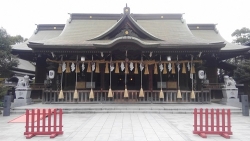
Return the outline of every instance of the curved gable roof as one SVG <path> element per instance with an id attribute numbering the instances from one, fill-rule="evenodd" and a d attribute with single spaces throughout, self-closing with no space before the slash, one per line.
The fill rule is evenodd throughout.
<path id="1" fill-rule="evenodd" d="M 162 48 L 166 48 L 170 47 L 174 48 L 179 47 L 184 48 L 188 46 L 193 46 L 194 48 L 198 48 L 203 49 L 204 46 L 210 49 L 219 49 L 225 46 L 224 41 L 215 42 L 196 37 L 192 34 L 184 20 L 182 18 L 182 14 L 130 14 L 129 7 L 124 7 L 124 14 L 80 14 L 78 13 L 74 14 L 70 14 L 70 18 L 61 34 L 58 37 L 44 41 L 33 42 L 29 42 L 29 46 L 32 48 L 38 48 L 42 47 L 47 48 L 61 48 L 80 49 L 82 48 L 95 49 L 96 45 L 101 46 L 110 46 L 110 45 L 118 42 L 115 38 L 121 37 L 132 36 L 130 35 L 124 35 L 114 36 L 118 31 L 122 31 L 121 26 L 124 22 L 128 22 L 131 29 L 137 33 L 133 38 L 126 38 L 126 41 L 131 40 L 131 42 L 137 42 L 146 46 L 150 44 L 154 44 Z M 119 39 L 119 42 L 124 40 Z M 111 36 L 112 34 L 112 38 L 108 38 Z M 137 36 L 137 34 L 141 34 Z"/>
<path id="2" fill-rule="evenodd" d="M 129 20 L 127 21 L 133 25 L 131 26 L 133 26 L 140 32 L 146 36 L 150 39 L 158 41 L 161 41 L 162 39 L 156 37 L 148 32 L 139 25 L 137 23 L 130 15 L 126 15 L 124 14 L 122 18 L 113 26 L 108 30 L 105 32 L 90 40 L 99 40 L 104 38 L 110 34 L 114 31 L 120 26 L 121 26 L 123 22 L 125 25 L 126 23 L 124 23 L 126 19 Z"/>

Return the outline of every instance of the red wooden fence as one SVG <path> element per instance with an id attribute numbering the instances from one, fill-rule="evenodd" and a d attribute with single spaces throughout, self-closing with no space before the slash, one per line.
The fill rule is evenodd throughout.
<path id="1" fill-rule="evenodd" d="M 24 135 L 26 135 L 26 139 L 29 139 L 37 135 L 50 135 L 50 138 L 53 138 L 57 136 L 58 135 L 63 134 L 62 127 L 62 109 L 59 109 L 59 113 L 56 108 L 54 111 L 51 111 L 51 109 L 48 109 L 48 112 L 46 112 L 46 109 L 41 109 L 43 110 L 37 109 L 36 112 L 33 108 L 33 110 L 26 110 L 26 123 Z M 29 119 L 30 117 L 31 119 L 31 120 Z M 36 117 L 37 119 L 34 118 Z"/>
<path id="2" fill-rule="evenodd" d="M 230 138 L 229 134 L 230 135 L 232 135 L 231 128 L 231 114 L 230 109 L 226 110 L 224 109 L 220 110 L 218 109 L 214 110 L 214 109 L 209 110 L 207 109 L 203 110 L 202 108 L 198 111 L 195 107 L 194 112 L 194 129 L 193 134 L 197 134 L 204 138 L 208 137 L 205 135 L 208 134 L 217 134 L 222 136 L 226 138 Z"/>

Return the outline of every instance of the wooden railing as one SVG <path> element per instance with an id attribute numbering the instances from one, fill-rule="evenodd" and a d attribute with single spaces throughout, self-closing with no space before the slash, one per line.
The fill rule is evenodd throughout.
<path id="1" fill-rule="evenodd" d="M 44 90 L 42 97 L 43 104 L 44 103 L 210 103 L 211 101 L 211 95 L 209 90 L 197 91 L 195 91 L 195 96 L 196 96 L 195 100 L 190 98 L 191 91 L 181 91 L 182 97 L 181 99 L 177 99 L 177 91 L 175 90 L 167 90 L 163 91 L 164 95 L 164 99 L 160 99 L 159 96 L 160 91 L 158 90 L 153 90 L 152 92 L 148 90 L 144 90 L 144 97 L 142 98 L 139 97 L 139 91 L 137 90 L 128 90 L 129 96 L 128 98 L 124 98 L 124 91 L 122 90 L 113 90 L 113 98 L 108 98 L 108 90 L 104 90 L 102 91 L 98 90 L 94 90 L 94 99 L 89 100 L 89 96 L 90 90 L 78 90 L 79 98 L 77 99 L 73 99 L 74 90 L 67 91 L 63 91 L 64 97 L 64 99 L 58 99 L 59 91 L 48 90 Z"/>
<path id="2" fill-rule="evenodd" d="M 33 90 L 43 90 L 45 87 L 44 83 L 30 83 L 30 88 Z"/>
<path id="3" fill-rule="evenodd" d="M 214 89 L 221 89 L 224 84 L 225 83 L 211 83 L 207 84 L 203 84 L 204 89 L 205 88 L 208 88 L 213 90 Z"/>

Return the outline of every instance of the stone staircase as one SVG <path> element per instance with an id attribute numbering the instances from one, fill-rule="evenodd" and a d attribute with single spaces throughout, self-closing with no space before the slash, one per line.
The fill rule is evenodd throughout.
<path id="1" fill-rule="evenodd" d="M 231 109 L 231 113 L 234 114 L 242 114 L 242 112 L 241 108 L 233 107 L 224 105 L 216 104 L 217 105 L 211 104 L 180 104 L 142 104 L 135 104 L 131 105 L 125 104 L 45 104 L 34 106 L 35 104 L 34 105 L 30 105 L 22 107 L 18 107 L 11 109 L 11 113 L 14 114 L 20 114 L 25 113 L 26 108 L 27 109 L 48 108 L 62 108 L 64 113 L 67 114 L 77 114 L 98 113 L 152 113 L 173 114 L 193 114 L 193 113 L 194 108 L 201 109 L 199 108 L 207 109 L 205 108 L 212 109 Z"/>

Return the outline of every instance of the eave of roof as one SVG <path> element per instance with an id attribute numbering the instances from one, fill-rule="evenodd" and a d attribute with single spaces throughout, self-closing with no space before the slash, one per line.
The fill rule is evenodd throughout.
<path id="1" fill-rule="evenodd" d="M 63 24 L 39 24 L 38 23 L 37 28 L 34 33 L 26 42 L 18 44 L 12 45 L 12 50 L 14 51 L 31 52 L 32 52 L 32 49 L 27 46 L 28 43 L 31 42 L 45 40 L 50 39 L 56 37 L 61 34 L 62 31 L 65 25 Z"/>
<path id="2" fill-rule="evenodd" d="M 225 47 L 222 48 L 220 52 L 222 53 L 225 52 L 239 52 L 246 51 L 250 50 L 250 48 L 246 46 L 238 45 L 231 43 L 228 42 L 221 36 L 216 28 L 216 24 L 188 24 L 188 26 L 191 31 L 196 37 L 212 41 L 224 41 L 226 43 Z"/>

